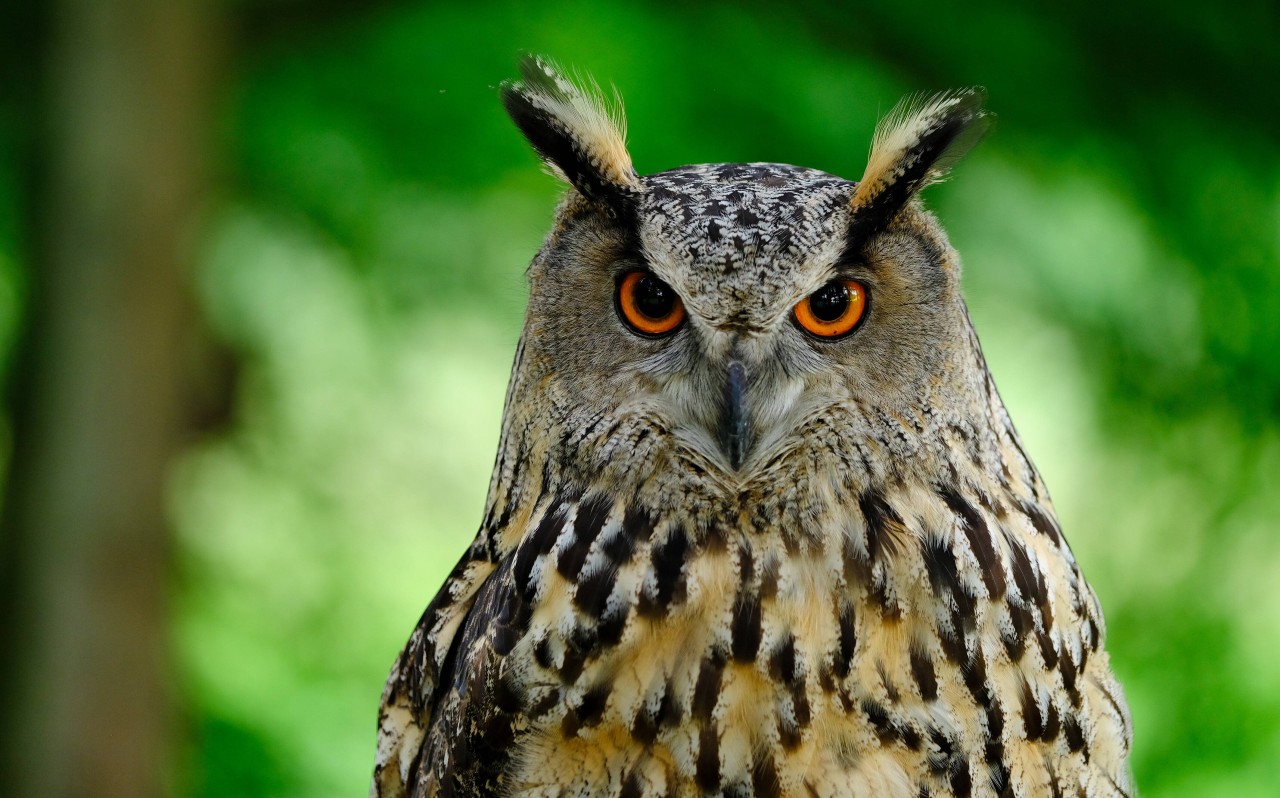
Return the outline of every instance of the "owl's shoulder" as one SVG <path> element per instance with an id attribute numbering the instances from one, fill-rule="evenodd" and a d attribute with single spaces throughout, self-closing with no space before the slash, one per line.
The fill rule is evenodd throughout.
<path id="1" fill-rule="evenodd" d="M 493 578 L 499 569 L 490 558 L 482 536 L 467 550 L 420 618 L 412 634 L 393 665 L 383 691 L 378 718 L 377 752 L 371 794 L 372 798 L 390 798 L 410 795 L 409 790 L 420 781 L 419 767 L 432 730 L 438 723 L 442 698 L 459 680 L 460 668 L 466 667 L 466 657 L 461 655 L 482 635 L 477 623 L 493 611 L 492 594 L 500 580 Z"/>

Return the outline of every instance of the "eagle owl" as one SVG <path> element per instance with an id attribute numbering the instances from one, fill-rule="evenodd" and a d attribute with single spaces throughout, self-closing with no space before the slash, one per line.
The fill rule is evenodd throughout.
<path id="1" fill-rule="evenodd" d="M 772 163 L 696 164 L 642 177 L 632 167 L 621 122 L 593 87 L 569 80 L 540 58 L 522 60 L 523 80 L 500 90 L 505 108 L 547 166 L 570 187 L 529 270 L 529 305 L 506 400 L 499 448 L 480 532 L 427 609 L 389 675 L 380 713 L 373 796 L 538 796 L 548 798 L 738 797 L 1131 796 L 1129 714 L 1103 649 L 1103 615 L 1057 523 L 1051 501 L 1002 404 L 960 294 L 958 255 L 917 196 L 976 142 L 988 124 L 980 90 L 966 89 L 906 102 L 880 123 L 863 177 L 855 183 L 816 170 Z"/>

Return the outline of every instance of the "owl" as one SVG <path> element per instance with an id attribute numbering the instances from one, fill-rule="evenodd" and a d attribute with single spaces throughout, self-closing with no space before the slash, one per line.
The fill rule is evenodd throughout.
<path id="1" fill-rule="evenodd" d="M 427 609 L 391 671 L 382 700 L 372 795 L 570 798 L 1040 796 L 1130 796 L 1131 718 L 1103 647 L 1103 614 L 1059 527 L 1049 496 L 1002 403 L 960 294 L 960 262 L 945 233 L 917 196 L 978 140 L 989 123 L 980 89 L 966 89 L 905 101 L 879 125 L 862 178 L 854 183 L 817 170 L 773 163 L 708 163 L 642 176 L 631 166 L 622 120 L 592 83 L 569 80 L 542 58 L 525 57 L 520 82 L 501 87 L 504 107 L 546 165 L 568 187 L 548 237 L 528 268 L 529 305 L 506 399 L 499 447 L 481 529 Z"/>

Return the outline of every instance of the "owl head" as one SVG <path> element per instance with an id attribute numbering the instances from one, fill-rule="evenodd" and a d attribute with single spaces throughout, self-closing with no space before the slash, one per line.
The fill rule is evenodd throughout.
<path id="1" fill-rule="evenodd" d="M 620 449 L 643 452 L 645 439 L 659 438 L 723 477 L 744 478 L 824 436 L 895 435 L 905 447 L 926 445 L 932 426 L 977 425 L 970 417 L 990 412 L 986 374 L 958 287 L 960 262 L 941 228 L 916 198 L 978 140 L 988 125 L 979 88 L 905 100 L 877 128 L 866 170 L 856 183 L 809 168 L 769 163 L 694 165 L 642 176 L 632 166 L 620 112 L 611 112 L 596 86 L 569 81 L 545 60 L 528 56 L 521 62 L 522 81 L 501 88 L 507 111 L 550 170 L 570 186 L 551 233 L 530 267 L 530 304 L 512 392 L 541 415 L 522 423 L 556 427 L 564 451 L 595 447 L 601 462 L 618 456 Z M 832 425 L 835 416 L 858 423 Z"/>

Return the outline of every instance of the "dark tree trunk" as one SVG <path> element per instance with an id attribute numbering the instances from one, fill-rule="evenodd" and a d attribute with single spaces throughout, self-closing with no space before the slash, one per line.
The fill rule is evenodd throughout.
<path id="1" fill-rule="evenodd" d="M 39 197 L 35 206 L 31 312 L 14 381 L 14 450 L 5 505 L 3 578 L 5 670 L 0 712 L 4 733 L 0 793 L 15 796 L 152 796 L 167 793 L 168 755 L 173 736 L 166 603 L 170 579 L 170 535 L 164 507 L 165 470 L 183 438 L 186 360 L 194 315 L 185 290 L 194 217 L 201 200 L 214 63 L 221 38 L 217 0 L 63 0 L 54 6 L 46 47 Z"/>

